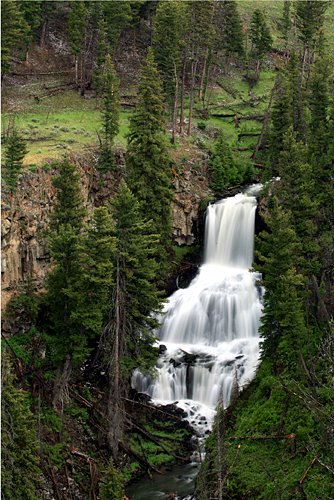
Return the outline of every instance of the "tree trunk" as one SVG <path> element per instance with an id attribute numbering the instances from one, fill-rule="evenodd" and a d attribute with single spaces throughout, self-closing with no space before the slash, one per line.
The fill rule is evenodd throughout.
<path id="1" fill-rule="evenodd" d="M 39 44 L 42 49 L 45 45 L 45 40 L 47 31 L 48 23 L 48 19 L 43 20 L 42 29 L 40 40 L 40 44 Z"/>
<path id="2" fill-rule="evenodd" d="M 184 125 L 184 104 L 185 84 L 185 79 L 186 67 L 186 63 L 184 60 L 182 71 L 182 75 L 181 94 L 181 98 L 180 121 L 180 130 L 179 128 L 180 134 L 182 134 Z"/>
<path id="3" fill-rule="evenodd" d="M 78 58 L 79 57 L 75 56 L 75 81 L 77 87 L 78 85 Z"/>
<path id="4" fill-rule="evenodd" d="M 208 55 L 208 53 L 207 50 L 204 58 L 202 70 L 201 75 L 199 90 L 199 94 L 198 95 L 200 100 L 202 100 L 204 84 L 205 77 L 207 65 Z"/>
<path id="5" fill-rule="evenodd" d="M 107 437 L 108 445 L 112 453 L 114 459 L 116 459 L 118 454 L 119 444 L 122 433 L 124 414 L 121 393 L 120 366 L 120 361 L 123 350 L 123 346 L 125 342 L 125 333 L 126 318 L 124 318 L 124 302 L 120 271 L 119 259 L 117 259 L 117 273 L 115 295 L 114 299 L 115 309 L 115 316 L 113 319 L 112 326 L 113 337 L 108 339 L 110 343 L 113 342 L 112 355 L 109 364 L 109 385 L 107 411 L 108 423 L 108 432 Z"/>
<path id="6" fill-rule="evenodd" d="M 174 144 L 175 143 L 177 124 L 178 104 L 178 94 L 179 86 L 177 70 L 176 65 L 174 60 L 174 66 L 175 86 L 175 91 L 173 107 L 173 115 L 172 136 L 172 143 Z"/>
<path id="7" fill-rule="evenodd" d="M 54 384 L 53 391 L 53 399 L 52 403 L 54 407 L 62 411 L 64 407 L 68 404 L 70 399 L 69 394 L 69 381 L 71 374 L 72 367 L 72 363 L 71 356 L 67 354 L 64 361 L 58 370 Z"/>
<path id="8" fill-rule="evenodd" d="M 194 96 L 195 84 L 196 76 L 197 64 L 198 60 L 196 60 L 192 63 L 191 80 L 190 103 L 189 106 L 189 119 L 188 124 L 187 135 L 190 136 L 192 132 L 192 118 L 193 112 Z"/>

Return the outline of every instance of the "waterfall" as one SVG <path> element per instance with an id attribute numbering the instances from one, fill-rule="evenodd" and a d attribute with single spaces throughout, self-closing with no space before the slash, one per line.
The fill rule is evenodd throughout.
<path id="1" fill-rule="evenodd" d="M 158 403 L 165 404 L 175 402 L 185 410 L 188 419 L 199 435 L 204 435 L 211 427 L 217 403 L 222 400 L 226 407 L 229 402 L 233 385 L 237 383 L 241 389 L 254 375 L 259 355 L 259 337 L 258 332 L 261 313 L 261 289 L 257 284 L 260 274 L 249 271 L 253 258 L 254 232 L 256 205 L 256 199 L 253 188 L 244 194 L 239 194 L 210 205 L 207 210 L 205 233 L 205 259 L 197 275 L 187 289 L 179 289 L 170 297 L 165 305 L 161 319 L 161 327 L 157 334 L 161 353 L 157 363 L 157 378 L 153 380 L 144 376 L 137 370 L 133 375 L 132 384 L 137 390 L 148 394 Z"/>

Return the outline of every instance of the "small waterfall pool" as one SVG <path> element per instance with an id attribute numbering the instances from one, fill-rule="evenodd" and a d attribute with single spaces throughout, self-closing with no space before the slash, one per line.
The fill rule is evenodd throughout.
<path id="1" fill-rule="evenodd" d="M 259 356 L 259 336 L 258 332 L 262 308 L 262 290 L 257 283 L 261 275 L 249 270 L 252 265 L 253 257 L 255 215 L 257 203 L 255 195 L 261 186 L 257 186 L 249 189 L 246 193 L 227 198 L 209 206 L 207 210 L 205 237 L 205 258 L 198 274 L 186 289 L 178 289 L 166 302 L 161 319 L 161 327 L 157 334 L 161 354 L 157 363 L 157 378 L 153 380 L 144 376 L 138 370 L 133 373 L 132 385 L 136 390 L 150 395 L 155 402 L 161 404 L 177 403 L 187 414 L 187 419 L 201 440 L 211 429 L 217 403 L 222 402 L 226 408 L 229 402 L 233 385 L 237 383 L 240 389 L 254 376 Z M 146 498 L 159 498 L 153 495 Z"/>

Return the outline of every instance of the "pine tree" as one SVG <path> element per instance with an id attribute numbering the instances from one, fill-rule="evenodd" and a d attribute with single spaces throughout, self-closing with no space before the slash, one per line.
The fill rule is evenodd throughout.
<path id="1" fill-rule="evenodd" d="M 104 136 L 101 144 L 98 168 L 102 170 L 109 170 L 115 167 L 115 157 L 113 148 L 115 138 L 119 130 L 119 82 L 111 60 L 110 54 L 106 56 L 102 79 L 102 94 L 103 108 L 102 112 L 103 132 Z"/>
<path id="2" fill-rule="evenodd" d="M 26 43 L 29 31 L 29 27 L 19 7 L 19 3 L 9 0 L 3 0 L 1 3 L 1 62 L 2 76 L 10 70 L 13 53 L 13 51 Z"/>
<path id="3" fill-rule="evenodd" d="M 131 2 L 126 0 L 121 1 L 114 1 L 102 2 L 103 10 L 107 28 L 108 45 L 109 45 L 111 51 L 114 53 L 117 48 L 122 30 L 127 27 L 132 18 L 131 11 Z"/>
<path id="4" fill-rule="evenodd" d="M 68 30 L 69 40 L 71 51 L 74 56 L 75 62 L 75 71 L 76 85 L 79 81 L 78 72 L 78 62 L 79 58 L 84 46 L 85 39 L 86 17 L 87 14 L 84 0 L 77 0 L 70 3 L 70 11 L 68 21 Z"/>
<path id="5" fill-rule="evenodd" d="M 79 178 L 76 172 L 75 166 L 66 159 L 59 166 L 59 176 L 52 182 L 57 189 L 57 199 L 51 216 L 50 225 L 49 244 L 53 267 L 47 279 L 47 295 L 46 299 L 50 312 L 50 348 L 53 362 L 59 367 L 54 385 L 53 398 L 54 406 L 65 405 L 68 400 L 68 384 L 72 369 L 73 361 L 81 363 L 87 353 L 86 348 L 86 340 L 82 334 L 81 328 L 73 319 L 72 315 L 76 308 L 77 302 L 76 292 L 81 273 L 79 261 L 80 260 L 82 239 L 81 235 L 85 213 L 79 186 Z"/>
<path id="6" fill-rule="evenodd" d="M 272 45 L 272 39 L 269 28 L 266 21 L 265 17 L 262 11 L 257 8 L 253 13 L 251 20 L 250 31 L 250 37 L 252 44 L 252 51 L 254 55 L 257 59 L 257 74 L 260 68 L 260 63 L 266 53 L 270 52 Z"/>
<path id="7" fill-rule="evenodd" d="M 95 2 L 94 4 L 96 11 L 94 14 L 96 18 L 97 43 L 96 56 L 96 68 L 94 72 L 94 83 L 97 97 L 102 92 L 103 82 L 103 68 L 108 51 L 107 32 L 107 24 L 102 12 L 101 2 Z"/>
<path id="8" fill-rule="evenodd" d="M 318 0 L 316 2 L 309 0 L 298 0 L 296 3 L 296 24 L 299 31 L 299 37 L 303 44 L 304 48 L 304 58 L 305 56 L 305 50 L 312 51 L 314 48 L 315 43 L 318 37 L 322 26 L 324 22 L 324 16 L 329 2 Z"/>
<path id="9" fill-rule="evenodd" d="M 75 307 L 71 312 L 71 320 L 76 323 L 84 336 L 86 340 L 85 341 L 91 345 L 99 339 L 102 333 L 110 306 L 109 300 L 111 288 L 113 283 L 113 261 L 115 249 L 114 227 L 109 210 L 105 207 L 95 208 L 93 216 L 83 236 L 78 261 L 80 274 L 71 298 L 75 301 Z M 79 358 L 83 354 L 79 352 Z"/>
<path id="10" fill-rule="evenodd" d="M 154 23 L 154 29 L 153 44 L 155 57 L 162 79 L 165 94 L 169 108 L 172 110 L 173 118 L 173 126 L 172 139 L 174 142 L 176 133 L 177 121 L 177 114 L 179 91 L 180 67 L 181 65 L 182 51 L 184 47 L 184 37 L 187 20 L 186 16 L 187 12 L 185 3 L 178 0 L 172 0 L 168 2 L 162 2 L 158 4 L 157 11 Z"/>
<path id="11" fill-rule="evenodd" d="M 280 195 L 284 208 L 291 212 L 293 225 L 296 233 L 302 243 L 301 255 L 303 260 L 300 263 L 303 269 L 309 272 L 315 272 L 319 266 L 317 254 L 319 249 L 318 243 L 315 237 L 316 233 L 316 225 L 315 221 L 318 208 L 317 201 L 313 196 L 314 190 L 314 181 L 312 168 L 308 161 L 307 149 L 303 143 L 296 141 L 293 131 L 289 129 L 284 138 L 283 150 L 281 153 L 279 163 L 279 174 L 281 178 Z"/>
<path id="12" fill-rule="evenodd" d="M 304 117 L 304 93 L 302 81 L 302 72 L 301 63 L 297 54 L 293 51 L 290 56 L 286 70 L 287 78 L 289 83 L 290 103 L 290 112 L 293 129 L 298 140 L 306 141 L 306 125 Z"/>
<path id="13" fill-rule="evenodd" d="M 26 143 L 16 130 L 14 129 L 9 137 L 7 141 L 4 160 L 3 171 L 4 179 L 9 188 L 12 193 L 16 191 L 18 178 L 22 170 L 23 166 L 23 159 L 27 152 Z"/>
<path id="14" fill-rule="evenodd" d="M 328 88 L 329 70 L 328 63 L 325 57 L 320 54 L 312 69 L 309 90 L 309 97 L 308 102 L 311 114 L 310 120 L 309 135 L 310 150 L 311 154 L 315 156 L 314 160 L 319 166 L 319 162 L 324 161 L 328 146 L 328 123 L 329 101 L 329 92 Z"/>
<path id="15" fill-rule="evenodd" d="M 275 88 L 274 98 L 271 113 L 271 127 L 269 140 L 270 162 L 271 166 L 266 175 L 268 180 L 273 177 L 278 175 L 278 162 L 280 154 L 283 149 L 284 138 L 286 133 L 291 125 L 291 115 L 290 106 L 291 104 L 290 89 L 289 83 L 285 75 L 279 75 L 276 81 Z"/>
<path id="16" fill-rule="evenodd" d="M 290 10 L 291 4 L 290 0 L 284 0 L 283 11 L 282 16 L 279 22 L 278 26 L 285 44 L 285 50 L 287 50 L 289 42 L 289 36 L 292 25 L 291 18 L 291 14 Z"/>
<path id="17" fill-rule="evenodd" d="M 115 226 L 116 251 L 114 261 L 114 285 L 108 323 L 100 345 L 100 351 L 103 355 L 104 362 L 108 368 L 109 390 L 107 409 L 107 415 L 109 424 L 108 443 L 115 459 L 117 457 L 119 440 L 122 433 L 124 415 L 122 399 L 124 392 L 127 378 L 133 368 L 138 367 L 145 371 L 151 368 L 155 363 L 156 350 L 153 346 L 154 339 L 152 329 L 158 325 L 152 314 L 159 309 L 159 296 L 156 289 L 157 264 L 154 258 L 156 250 L 157 236 L 152 233 L 153 227 L 151 223 L 143 222 L 138 202 L 122 180 L 117 197 L 113 200 L 113 215 Z"/>
<path id="18" fill-rule="evenodd" d="M 258 240 L 258 254 L 261 264 L 257 267 L 264 275 L 263 283 L 265 287 L 264 309 L 262 319 L 261 334 L 263 338 L 262 345 L 262 357 L 273 358 L 277 352 L 279 357 L 275 365 L 281 370 L 285 368 L 294 369 L 296 365 L 295 351 L 302 347 L 303 337 L 305 333 L 305 326 L 303 312 L 303 297 L 302 293 L 304 282 L 302 276 L 298 274 L 297 269 L 300 246 L 296 233 L 292 225 L 291 214 L 280 207 L 276 198 L 270 201 L 270 212 L 266 219 L 266 223 L 270 229 L 270 233 L 262 232 Z M 295 349 L 291 349 L 291 345 L 295 345 Z"/>
<path id="19" fill-rule="evenodd" d="M 160 72 L 165 94 L 167 98 L 174 97 L 175 93 L 175 86 L 177 82 L 179 74 L 182 44 L 183 45 L 184 16 L 185 4 L 177 0 L 173 0 L 158 4 L 156 16 L 154 22 L 154 28 L 153 43 L 155 59 Z"/>
<path id="20" fill-rule="evenodd" d="M 43 0 L 33 0 L 28 1 L 24 0 L 19 0 L 20 9 L 29 28 L 29 40 L 36 40 L 38 35 L 38 30 L 41 24 L 42 18 L 42 6 Z"/>
<path id="21" fill-rule="evenodd" d="M 215 17 L 217 25 L 216 32 L 217 30 L 217 41 L 218 47 L 223 49 L 225 54 L 227 57 L 234 56 L 242 57 L 244 54 L 244 49 L 242 25 L 241 19 L 237 7 L 235 0 L 228 0 L 223 2 L 218 2 L 217 12 L 215 13 Z"/>
<path id="22" fill-rule="evenodd" d="M 166 257 L 164 251 L 170 240 L 171 228 L 170 202 L 172 198 L 170 165 L 166 146 L 164 116 L 164 110 L 162 90 L 158 70 L 153 57 L 153 53 L 150 49 L 146 61 L 141 71 L 138 95 L 138 103 L 130 122 L 130 132 L 128 138 L 128 149 L 126 159 L 126 163 L 128 174 L 128 183 L 131 187 L 133 193 L 140 203 L 143 216 L 153 221 L 155 232 L 160 235 L 160 242 L 162 263 Z"/>
<path id="23" fill-rule="evenodd" d="M 2 446 L 1 475 L 2 496 L 7 499 L 28 500 L 37 500 L 37 490 L 40 483 L 41 471 L 39 465 L 39 455 L 38 457 L 39 446 L 36 433 L 35 420 L 29 406 L 30 398 L 27 392 L 16 386 L 8 353 L 2 351 L 2 376 L 1 421 Z"/>
<path id="24" fill-rule="evenodd" d="M 220 134 L 215 144 L 214 151 L 209 163 L 209 168 L 211 179 L 210 185 L 216 192 L 220 192 L 232 185 L 232 186 L 241 182 L 242 178 L 241 172 L 238 171 L 238 168 L 233 157 L 232 151 L 225 139 L 223 133 Z"/>
<path id="25" fill-rule="evenodd" d="M 196 83 L 200 68 L 199 86 L 199 97 L 204 103 L 205 91 L 205 83 L 208 79 L 209 68 L 209 64 L 211 57 L 211 52 L 215 42 L 216 33 L 214 23 L 213 23 L 216 4 L 213 0 L 201 1 L 190 0 L 188 3 L 189 15 L 189 32 L 185 35 L 189 41 L 188 46 L 187 57 L 190 68 L 189 112 L 187 133 L 188 137 L 192 133 L 193 113 Z"/>

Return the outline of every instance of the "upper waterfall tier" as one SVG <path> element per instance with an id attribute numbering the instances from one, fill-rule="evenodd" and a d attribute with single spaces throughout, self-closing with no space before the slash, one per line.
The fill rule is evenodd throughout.
<path id="1" fill-rule="evenodd" d="M 256 206 L 256 197 L 239 194 L 233 197 L 225 199 L 213 205 L 209 205 L 207 212 L 206 231 L 205 263 L 216 264 L 229 267 L 237 267 L 247 269 L 251 266 L 253 258 L 254 232 L 254 225 Z"/>

